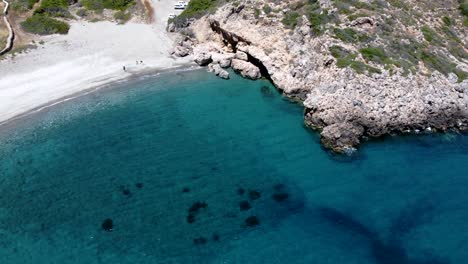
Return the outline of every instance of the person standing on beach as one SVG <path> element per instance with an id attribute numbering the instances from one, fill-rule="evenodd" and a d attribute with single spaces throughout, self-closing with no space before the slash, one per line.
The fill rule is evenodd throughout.
<path id="1" fill-rule="evenodd" d="M 126 67 L 124 66 L 123 66 L 123 71 L 127 72 L 126 71 Z"/>

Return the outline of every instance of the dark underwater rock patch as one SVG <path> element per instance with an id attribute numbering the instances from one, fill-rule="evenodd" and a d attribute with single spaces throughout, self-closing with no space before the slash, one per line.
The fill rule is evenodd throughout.
<path id="1" fill-rule="evenodd" d="M 198 201 L 193 204 L 192 205 L 189 209 L 188 211 L 191 213 L 196 213 L 201 209 L 205 209 L 207 207 L 207 203 L 205 202 L 200 202 Z"/>
<path id="2" fill-rule="evenodd" d="M 207 205 L 208 206 L 206 202 L 202 202 L 198 201 L 194 203 L 193 203 L 191 207 L 188 210 L 188 214 L 186 219 L 189 224 L 190 224 L 194 223 L 196 219 L 195 217 L 199 212 L 202 209 L 206 209 Z"/>
<path id="3" fill-rule="evenodd" d="M 260 198 L 261 197 L 261 193 L 259 191 L 253 190 L 249 190 L 249 198 L 252 200 L 256 200 Z"/>
<path id="4" fill-rule="evenodd" d="M 258 226 L 260 223 L 259 219 L 257 218 L 259 217 L 253 216 L 249 216 L 249 217 L 245 219 L 245 223 L 247 227 L 251 227 Z"/>
<path id="5" fill-rule="evenodd" d="M 113 230 L 113 223 L 112 219 L 108 218 L 104 220 L 101 226 L 103 230 L 110 232 Z"/>
<path id="6" fill-rule="evenodd" d="M 238 188 L 237 190 L 237 194 L 242 196 L 245 192 L 245 189 L 241 188 Z"/>
<path id="7" fill-rule="evenodd" d="M 288 199 L 289 198 L 289 194 L 285 192 L 281 192 L 277 193 L 274 193 L 272 196 L 273 199 L 277 202 L 282 202 Z"/>
<path id="8" fill-rule="evenodd" d="M 252 207 L 248 201 L 244 200 L 244 201 L 239 202 L 240 211 L 246 211 L 252 208 Z"/>
<path id="9" fill-rule="evenodd" d="M 119 188 L 123 195 L 128 196 L 128 197 L 131 196 L 132 193 L 131 193 L 130 189 L 123 185 L 122 184 Z"/>
<path id="10" fill-rule="evenodd" d="M 182 190 L 183 193 L 187 193 L 190 192 L 190 188 L 186 187 L 185 186 Z"/>
<path id="11" fill-rule="evenodd" d="M 207 243 L 207 239 L 203 237 L 198 237 L 200 238 L 195 238 L 193 241 L 195 245 L 203 245 Z"/>
<path id="12" fill-rule="evenodd" d="M 280 184 L 275 184 L 273 187 L 273 189 L 277 192 L 283 191 L 285 188 L 286 187 L 285 184 L 279 183 Z"/>
<path id="13" fill-rule="evenodd" d="M 136 188 L 140 189 L 143 188 L 143 183 L 137 183 L 135 184 Z"/>
<path id="14" fill-rule="evenodd" d="M 218 241 L 220 240 L 220 236 L 216 233 L 214 233 L 212 237 L 213 241 L 219 242 Z"/>

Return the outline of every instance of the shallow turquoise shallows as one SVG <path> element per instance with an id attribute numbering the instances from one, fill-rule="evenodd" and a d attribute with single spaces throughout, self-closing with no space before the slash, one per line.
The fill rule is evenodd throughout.
<path id="1" fill-rule="evenodd" d="M 200 71 L 161 74 L 157 77 L 133 81 L 95 92 L 55 106 L 0 128 L 0 264 L 132 263 L 228 263 L 403 264 L 468 264 L 468 137 L 450 134 L 413 137 L 391 137 L 366 143 L 353 158 L 334 156 L 320 147 L 318 135 L 303 126 L 302 107 L 286 100 L 266 81 L 249 81 L 234 75 L 229 82 Z"/>

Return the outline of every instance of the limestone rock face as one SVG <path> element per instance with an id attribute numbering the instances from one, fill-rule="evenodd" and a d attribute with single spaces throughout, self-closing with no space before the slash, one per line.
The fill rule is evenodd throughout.
<path id="1" fill-rule="evenodd" d="M 202 66 L 206 66 L 212 62 L 212 54 L 210 48 L 206 46 L 197 46 L 193 51 L 193 56 L 194 60 L 198 65 Z"/>
<path id="2" fill-rule="evenodd" d="M 189 55 L 190 53 L 190 49 L 186 47 L 180 46 L 176 46 L 173 51 L 173 54 L 178 57 L 184 57 Z"/>
<path id="3" fill-rule="evenodd" d="M 313 33 L 313 27 L 305 16 L 298 18 L 298 26 L 294 29 L 287 29 L 281 22 L 284 12 L 272 13 L 265 15 L 255 13 L 256 7 L 264 1 L 242 1 L 242 8 L 238 8 L 229 3 L 221 7 L 214 13 L 193 22 L 190 27 L 195 37 L 189 41 L 182 42 L 180 46 L 184 47 L 189 46 L 193 47 L 193 59 L 200 65 L 208 65 L 213 72 L 222 78 L 229 74 L 221 69 L 229 66 L 246 78 L 259 79 L 264 74 L 287 96 L 302 102 L 305 108 L 304 124 L 321 131 L 322 144 L 338 152 L 344 152 L 358 146 L 362 137 L 377 137 L 387 134 L 421 131 L 445 131 L 451 129 L 468 132 L 468 80 L 461 82 L 455 74 L 443 75 L 436 71 L 405 74 L 401 68 L 395 67 L 391 72 L 381 65 L 370 63 L 379 69 L 375 72 L 358 73 L 349 67 L 338 67 L 336 59 L 329 49 L 337 44 L 359 55 L 356 59 L 360 59 L 359 50 L 350 43 L 340 42 L 333 34 L 333 30 L 324 32 L 319 35 Z M 357 31 L 372 35 L 385 21 L 385 14 L 359 18 L 346 22 L 346 27 L 351 26 Z M 320 0 L 320 5 L 333 11 L 333 0 Z M 462 61 L 458 61 L 457 69 L 468 69 L 468 65 Z M 408 40 L 401 39 L 402 45 L 409 45 Z M 287 2 L 281 1 L 275 4 L 286 6 Z M 377 41 L 372 45 L 379 46 L 381 42 Z"/>
<path id="4" fill-rule="evenodd" d="M 259 68 L 249 62 L 237 59 L 233 59 L 231 63 L 231 65 L 234 70 L 238 72 L 244 77 L 255 80 L 262 78 L 261 73 Z"/>
<path id="5" fill-rule="evenodd" d="M 326 147 L 334 150 L 335 152 L 344 153 L 354 148 L 360 144 L 360 139 L 364 133 L 364 129 L 362 126 L 346 123 L 336 123 L 332 125 L 325 127 L 321 133 L 321 143 Z"/>
<path id="6" fill-rule="evenodd" d="M 237 51 L 235 55 L 235 58 L 240 60 L 247 61 L 248 61 L 248 57 L 247 53 L 241 51 Z"/>
<path id="7" fill-rule="evenodd" d="M 212 55 L 212 59 L 214 63 L 218 63 L 222 68 L 226 68 L 230 67 L 231 63 L 231 61 L 235 56 L 235 54 L 231 53 L 213 53 Z"/>

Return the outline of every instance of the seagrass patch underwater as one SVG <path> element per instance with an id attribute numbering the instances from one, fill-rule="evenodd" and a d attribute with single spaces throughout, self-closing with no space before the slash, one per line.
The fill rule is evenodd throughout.
<path id="1" fill-rule="evenodd" d="M 317 134 L 303 127 L 302 106 L 286 101 L 267 81 L 249 81 L 234 75 L 228 82 L 200 71 L 161 74 L 157 77 L 121 84 L 111 89 L 104 89 L 55 106 L 0 128 L 0 263 L 321 263 L 365 263 L 384 264 L 463 263 L 468 260 L 468 194 L 467 189 L 468 137 L 454 134 L 411 137 L 393 137 L 366 143 L 352 161 L 332 156 L 320 147 Z"/>

